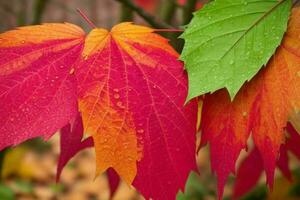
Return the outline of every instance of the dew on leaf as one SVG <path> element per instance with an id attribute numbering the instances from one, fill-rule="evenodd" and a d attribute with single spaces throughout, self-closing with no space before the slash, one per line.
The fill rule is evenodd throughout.
<path id="1" fill-rule="evenodd" d="M 138 133 L 144 133 L 144 130 L 142 129 L 137 130 Z"/>
<path id="2" fill-rule="evenodd" d="M 123 109 L 124 107 L 124 106 L 121 101 L 118 101 L 117 104 L 118 107 Z"/>
<path id="3" fill-rule="evenodd" d="M 73 75 L 75 71 L 74 67 L 73 69 L 72 67 L 69 73 L 71 75 Z"/>
<path id="4" fill-rule="evenodd" d="M 121 98 L 120 97 L 120 95 L 118 94 L 114 94 L 114 98 L 117 99 Z"/>

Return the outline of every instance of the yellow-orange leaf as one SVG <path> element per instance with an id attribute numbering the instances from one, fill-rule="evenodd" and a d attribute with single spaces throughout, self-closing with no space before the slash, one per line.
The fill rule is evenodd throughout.
<path id="1" fill-rule="evenodd" d="M 263 158 L 264 163 L 264 167 L 267 173 L 267 182 L 272 187 L 275 166 L 281 144 L 284 142 L 284 135 L 283 130 L 287 123 L 289 116 L 299 111 L 300 105 L 300 9 L 298 8 L 293 10 L 289 25 L 288 30 L 281 45 L 269 62 L 267 66 L 258 73 L 256 77 L 244 86 L 231 104 L 227 91 L 219 91 L 205 98 L 204 103 L 202 116 L 203 144 L 210 141 L 212 156 L 212 168 L 217 173 L 219 181 L 219 194 L 222 195 L 223 186 L 229 173 L 235 170 L 235 162 L 240 152 L 245 146 L 250 133 L 251 133 L 255 144 Z"/>

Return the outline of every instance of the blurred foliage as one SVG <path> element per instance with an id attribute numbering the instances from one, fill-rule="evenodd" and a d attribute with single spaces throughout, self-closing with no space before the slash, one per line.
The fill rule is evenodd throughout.
<path id="1" fill-rule="evenodd" d="M 206 195 L 208 194 L 208 190 L 204 187 L 200 181 L 199 176 L 196 172 L 191 172 L 189 176 L 186 184 L 184 193 L 180 191 L 177 196 L 177 200 L 203 200 Z"/>
<path id="2" fill-rule="evenodd" d="M 15 197 L 14 191 L 10 188 L 4 185 L 5 184 L 0 184 L 0 199 L 5 200 L 13 200 L 17 199 Z"/>

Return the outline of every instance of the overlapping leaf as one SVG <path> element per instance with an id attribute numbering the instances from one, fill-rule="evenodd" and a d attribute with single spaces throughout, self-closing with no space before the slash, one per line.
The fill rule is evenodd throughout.
<path id="1" fill-rule="evenodd" d="M 238 198 L 242 196 L 251 190 L 258 182 L 260 177 L 263 172 L 263 162 L 260 155 L 259 151 L 255 148 L 243 161 L 238 169 L 237 176 L 234 188 L 234 192 L 233 194 L 234 198 Z M 290 180 L 292 179 L 292 175 L 289 166 L 289 161 L 288 152 L 291 152 L 300 159 L 300 153 L 299 149 L 300 141 L 300 136 L 297 132 L 292 126 L 291 124 L 288 124 L 287 129 L 287 139 L 286 143 L 281 146 L 279 159 L 277 162 L 277 166 L 281 171 L 286 178 Z"/>
<path id="2" fill-rule="evenodd" d="M 269 59 L 273 54 L 280 43 L 286 28 L 292 0 L 233 0 L 229 1 L 225 0 L 217 0 L 208 4 L 194 14 L 194 17 L 182 36 L 185 40 L 185 46 L 181 58 L 185 62 L 187 71 L 189 75 L 189 89 L 188 100 L 194 97 L 226 87 L 232 99 L 236 94 L 246 80 L 250 80 Z"/>
<path id="3" fill-rule="evenodd" d="M 174 199 L 178 189 L 183 186 L 190 170 L 196 168 L 194 153 L 195 149 L 195 138 L 197 103 L 193 102 L 184 108 L 183 104 L 187 90 L 185 77 L 181 62 L 177 61 L 178 55 L 167 43 L 165 39 L 152 33 L 152 29 L 133 25 L 129 23 L 123 23 L 114 27 L 111 32 L 101 29 L 95 29 L 87 36 L 83 53 L 83 58 L 76 69 L 79 87 L 79 108 L 82 113 L 85 131 L 93 136 L 95 144 L 97 159 L 97 174 L 101 173 L 111 167 L 128 183 L 132 182 L 142 193 L 146 198 L 163 199 Z M 162 185 L 169 186 L 167 193 Z"/>
<path id="4" fill-rule="evenodd" d="M 294 9 L 289 24 L 289 28 L 281 45 L 266 67 L 260 71 L 258 75 L 250 82 L 245 85 L 237 95 L 232 103 L 229 96 L 225 89 L 208 96 L 204 99 L 201 128 L 203 132 L 202 139 L 202 145 L 208 142 L 210 143 L 212 161 L 212 168 L 216 173 L 218 177 L 219 196 L 222 196 L 223 188 L 227 177 L 230 172 L 235 170 L 235 162 L 241 150 L 246 147 L 247 141 L 251 132 L 255 145 L 258 149 L 262 157 L 264 168 L 267 173 L 267 183 L 272 186 L 275 167 L 280 147 L 284 140 L 283 128 L 285 127 L 289 116 L 299 111 L 300 101 L 300 93 L 298 89 L 300 85 L 300 78 L 299 74 L 300 68 L 300 9 Z"/>
<path id="5" fill-rule="evenodd" d="M 195 138 L 197 115 L 197 105 L 195 101 L 184 107 L 183 106 L 187 92 L 187 80 L 182 64 L 178 59 L 178 54 L 168 45 L 167 40 L 154 33 L 152 29 L 127 23 L 123 23 L 114 27 L 110 32 L 103 29 L 93 29 L 86 37 L 80 28 L 69 24 L 48 24 L 23 28 L 0 35 L 0 54 L 3 59 L 0 62 L 0 121 L 3 125 L 0 129 L 0 148 L 19 143 L 27 139 L 38 136 L 49 137 L 56 131 L 64 126 L 62 133 L 62 142 L 62 152 L 58 172 L 58 176 L 63 166 L 72 155 L 85 146 L 85 142 L 81 143 L 82 129 L 79 117 L 74 121 L 79 109 L 82 115 L 84 132 L 93 137 L 96 151 L 97 175 L 112 167 L 128 184 L 132 183 L 147 198 L 151 197 L 157 200 L 174 199 L 178 190 L 183 187 L 190 170 L 196 169 L 195 154 Z M 66 125 L 72 120 L 71 125 Z"/>
<path id="6" fill-rule="evenodd" d="M 77 115 L 76 81 L 74 76 L 70 75 L 71 68 L 74 67 L 83 47 L 84 37 L 84 33 L 79 27 L 69 24 L 46 24 L 39 26 L 32 26 L 20 28 L 17 30 L 7 32 L 0 35 L 0 125 L 0 150 L 8 146 L 17 144 L 27 139 L 39 136 L 48 138 Z"/>
<path id="7" fill-rule="evenodd" d="M 60 149 L 61 151 L 59 157 L 57 168 L 56 181 L 59 181 L 62 170 L 72 157 L 74 157 L 77 153 L 86 148 L 94 146 L 93 139 L 89 137 L 83 140 L 83 126 L 81 116 L 78 112 L 78 116 L 74 119 L 67 125 L 61 129 L 60 134 Z"/>

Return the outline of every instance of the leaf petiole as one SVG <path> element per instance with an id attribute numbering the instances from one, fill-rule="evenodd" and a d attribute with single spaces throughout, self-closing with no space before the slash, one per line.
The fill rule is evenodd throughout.
<path id="1" fill-rule="evenodd" d="M 94 29 L 95 28 L 96 28 L 95 24 L 88 18 L 86 14 L 82 12 L 78 7 L 76 10 L 90 26 L 90 27 Z"/>

